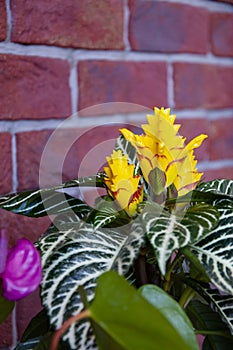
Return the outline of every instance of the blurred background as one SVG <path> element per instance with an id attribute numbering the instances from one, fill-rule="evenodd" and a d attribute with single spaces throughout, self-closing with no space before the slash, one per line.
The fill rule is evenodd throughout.
<path id="1" fill-rule="evenodd" d="M 65 0 L 0 0 L 0 195 L 51 185 L 75 178 L 80 175 L 91 175 L 101 168 L 110 153 L 121 126 L 134 127 L 146 122 L 145 114 L 154 107 L 170 107 L 181 126 L 180 133 L 189 139 L 204 132 L 210 136 L 197 152 L 198 169 L 204 172 L 204 181 L 216 178 L 232 178 L 233 160 L 233 0 L 218 1 L 204 0 Z M 37 291 L 28 297 L 18 302 L 14 312 L 0 328 L 0 349 L 14 347 L 31 318 L 41 309 Z M 7 228 L 11 243 L 23 236 L 34 241 L 46 230 L 50 222 L 48 218 L 32 219 L 17 216 L 0 210 L 0 225 Z M 86 199 L 93 193 L 85 192 Z"/>

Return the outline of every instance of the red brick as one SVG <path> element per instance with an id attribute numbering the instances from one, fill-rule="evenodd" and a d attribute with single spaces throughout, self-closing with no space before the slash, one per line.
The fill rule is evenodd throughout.
<path id="1" fill-rule="evenodd" d="M 5 194 L 11 191 L 12 189 L 12 165 L 11 144 L 11 135 L 8 133 L 0 133 L 0 150 L 1 148 L 0 157 L 0 194 Z"/>
<path id="2" fill-rule="evenodd" d="M 6 39 L 7 26 L 6 9 L 5 2 L 4 0 L 0 0 L 0 31 L 0 41 L 2 41 Z"/>
<path id="3" fill-rule="evenodd" d="M 137 62 L 109 61 L 101 60 L 95 61 L 89 60 L 79 62 L 78 68 L 79 84 L 79 110 L 98 104 L 101 104 L 113 102 L 119 102 L 132 103 L 145 106 L 151 109 L 154 105 L 161 106 L 167 105 L 167 77 L 166 64 L 162 62 Z M 115 113 L 115 110 L 111 111 L 111 108 L 107 108 L 107 112 Z M 123 110 L 127 112 L 127 106 L 123 106 Z"/>
<path id="4" fill-rule="evenodd" d="M 210 144 L 210 158 L 211 160 L 222 159 L 228 159 L 233 158 L 233 140 L 232 136 L 233 124 L 233 118 L 229 118 L 225 119 L 221 119 L 213 121 L 210 124 L 211 138 L 212 142 Z"/>
<path id="5" fill-rule="evenodd" d="M 186 119 L 182 119 L 177 117 L 177 123 L 182 125 L 181 126 L 179 132 L 179 134 L 185 137 L 186 137 L 186 145 L 192 139 L 197 136 L 201 134 L 206 134 L 209 136 L 208 137 L 202 144 L 199 148 L 195 150 L 195 155 L 197 160 L 199 161 L 208 160 L 209 158 L 211 139 L 208 120 L 204 118 L 192 119 L 188 118 Z M 179 115 L 179 112 L 176 114 Z"/>
<path id="6" fill-rule="evenodd" d="M 205 181 L 209 181 L 217 179 L 232 179 L 233 169 L 233 167 L 220 167 L 222 168 L 203 170 L 204 174 L 202 180 Z"/>
<path id="7" fill-rule="evenodd" d="M 12 325 L 11 314 L 10 314 L 5 321 L 1 324 L 0 325 L 0 349 L 4 349 L 9 346 L 11 346 L 13 342 L 12 333 Z"/>
<path id="8" fill-rule="evenodd" d="M 208 108 L 208 109 L 233 107 L 232 95 L 233 67 L 229 66 L 222 66 L 202 64 L 186 63 L 174 63 L 174 81 L 175 87 L 174 91 L 176 108 Z"/>
<path id="9" fill-rule="evenodd" d="M 124 47 L 123 38 L 123 0 L 75 0 L 54 0 L 56 1 L 42 0 L 34 2 L 28 0 L 19 0 L 12 2 L 12 14 L 13 18 L 12 35 L 13 42 L 19 42 L 27 44 L 41 44 L 80 48 L 99 49 L 121 49 Z"/>
<path id="10" fill-rule="evenodd" d="M 0 94 L 1 106 L 0 119 L 29 119 L 38 118 L 42 119 L 51 118 L 63 118 L 71 115 L 71 106 L 69 86 L 69 63 L 58 59 L 7 55 L 0 55 L 0 69 L 2 73 L 0 77 Z"/>
<path id="11" fill-rule="evenodd" d="M 16 134 L 17 156 L 17 162 L 18 184 L 18 190 L 20 191 L 38 188 L 39 186 L 39 177 L 40 159 L 46 144 L 52 131 L 43 130 L 43 131 L 24 132 Z M 50 160 L 53 161 L 53 158 Z"/>
<path id="12" fill-rule="evenodd" d="M 15 244 L 17 240 L 23 237 L 30 240 L 30 241 L 34 242 L 38 239 L 40 235 L 46 231 L 50 223 L 50 219 L 48 217 L 34 218 L 27 217 L 9 212 L 2 209 L 0 209 L 0 227 L 6 228 L 10 247 Z"/>
<path id="13" fill-rule="evenodd" d="M 76 173 L 78 177 L 83 176 L 87 176 L 95 174 L 99 171 L 104 169 L 102 168 L 106 163 L 106 156 L 110 156 L 115 145 L 116 138 L 120 135 L 119 129 L 127 126 L 122 124 L 110 125 L 107 124 L 85 130 L 84 128 L 79 136 L 79 138 L 72 148 L 70 153 L 67 158 L 66 164 L 71 162 L 75 155 L 75 153 L 78 161 L 78 164 L 76 169 Z"/>
<path id="14" fill-rule="evenodd" d="M 233 56 L 233 14 L 225 13 L 213 13 L 211 16 L 211 48 L 213 52 L 215 55 L 224 56 Z"/>
<path id="15" fill-rule="evenodd" d="M 118 129 L 123 125 L 94 127 L 89 129 L 78 129 L 80 128 L 58 130 L 51 135 L 52 131 L 45 130 L 41 131 L 26 132 L 18 133 L 16 137 L 17 143 L 17 148 L 18 190 L 24 190 L 58 184 L 62 182 L 82 176 L 87 176 L 95 174 L 102 167 L 105 162 L 105 158 L 111 151 L 115 143 L 115 139 L 119 134 Z"/>
<path id="16" fill-rule="evenodd" d="M 145 51 L 172 52 L 183 52 L 206 53 L 208 49 L 208 26 L 209 22 L 208 11 L 203 8 L 193 7 L 188 5 L 168 2 L 152 1 L 130 0 L 130 7 L 131 12 L 130 21 L 130 32 L 129 30 L 131 46 L 134 50 Z"/>

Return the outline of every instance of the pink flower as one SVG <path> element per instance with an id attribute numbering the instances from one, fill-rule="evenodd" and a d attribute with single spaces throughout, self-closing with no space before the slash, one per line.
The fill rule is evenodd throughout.
<path id="1" fill-rule="evenodd" d="M 26 296 L 36 289 L 39 285 L 41 281 L 42 276 L 41 267 L 41 261 L 39 253 L 32 243 L 26 239 L 19 239 L 14 247 L 8 250 L 8 252 L 6 255 L 7 247 L 5 233 L 1 229 L 0 242 L 0 246 L 1 250 L 0 267 L 0 277 L 2 280 L 2 285 L 3 295 L 7 300 L 15 301 L 22 298 Z"/>

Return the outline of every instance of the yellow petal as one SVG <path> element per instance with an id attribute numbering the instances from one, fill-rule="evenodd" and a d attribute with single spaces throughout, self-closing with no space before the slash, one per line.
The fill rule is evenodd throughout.
<path id="1" fill-rule="evenodd" d="M 144 134 L 140 135 L 136 135 L 127 129 L 121 129 L 121 131 L 126 140 L 130 142 L 135 147 L 142 172 L 145 179 L 148 183 L 148 178 L 150 171 L 156 167 L 160 168 L 166 174 L 166 187 L 174 183 L 179 195 L 188 192 L 190 188 L 193 189 L 200 180 L 202 174 L 198 172 L 196 168 L 197 162 L 194 156 L 194 149 L 200 146 L 207 135 L 203 134 L 196 137 L 186 145 L 185 144 L 186 138 L 178 134 L 181 125 L 175 123 L 176 116 L 170 114 L 170 109 L 168 109 L 154 107 L 154 115 L 147 115 L 148 124 L 143 124 L 142 127 Z"/>
<path id="2" fill-rule="evenodd" d="M 200 135 L 191 140 L 186 146 L 186 149 L 190 151 L 191 150 L 195 148 L 196 148 L 200 147 L 202 143 L 208 136 L 205 134 L 200 134 Z"/>
<path id="3" fill-rule="evenodd" d="M 128 210 L 128 206 L 135 194 L 138 190 L 140 178 L 140 175 L 134 176 L 134 164 L 128 164 L 128 157 L 122 154 L 121 150 L 116 151 L 114 150 L 111 156 L 106 158 L 109 166 L 104 168 L 105 174 L 106 175 L 104 179 L 105 185 L 107 186 L 108 192 L 117 202 L 120 208 L 123 209 Z M 130 211 L 132 214 L 133 206 Z"/>

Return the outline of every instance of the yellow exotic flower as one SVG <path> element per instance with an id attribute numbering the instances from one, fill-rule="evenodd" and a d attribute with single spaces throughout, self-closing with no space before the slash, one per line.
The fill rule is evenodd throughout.
<path id="1" fill-rule="evenodd" d="M 158 168 L 164 172 L 166 177 L 166 187 L 174 184 L 179 195 L 182 195 L 195 188 L 200 179 L 203 174 L 198 172 L 196 166 L 197 162 L 195 159 L 193 150 L 201 145 L 203 141 L 207 136 L 203 134 L 199 135 L 186 145 L 185 144 L 186 139 L 178 134 L 180 126 L 179 124 L 174 124 L 177 115 L 170 115 L 170 109 L 158 108 L 154 107 L 154 115 L 147 115 L 148 124 L 141 125 L 145 134 L 140 135 L 136 135 L 127 129 L 122 129 L 120 130 L 123 135 L 136 149 L 138 158 L 143 175 L 146 181 L 149 183 L 149 175 L 152 169 Z"/>
<path id="2" fill-rule="evenodd" d="M 127 155 L 122 154 L 121 150 L 116 151 L 114 149 L 111 157 L 106 157 L 109 166 L 104 168 L 106 176 L 104 179 L 104 181 L 108 189 L 109 194 L 116 200 L 118 204 L 121 209 L 125 209 L 127 213 L 131 216 L 135 214 L 137 209 L 137 205 L 142 201 L 143 197 L 143 186 L 139 187 L 140 175 L 134 175 L 134 168 L 135 168 L 133 164 L 128 164 L 128 159 Z"/>

